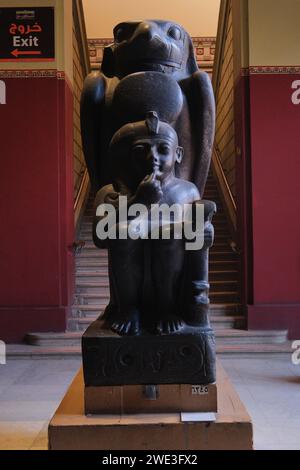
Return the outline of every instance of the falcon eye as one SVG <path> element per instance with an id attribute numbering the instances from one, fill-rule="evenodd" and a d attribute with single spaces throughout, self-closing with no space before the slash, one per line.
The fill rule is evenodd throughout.
<path id="1" fill-rule="evenodd" d="M 115 38 L 116 42 L 121 42 L 127 39 L 128 34 L 127 33 L 126 29 L 125 29 L 122 27 L 119 27 L 115 33 Z"/>
<path id="2" fill-rule="evenodd" d="M 176 26 L 171 26 L 168 31 L 168 35 L 171 37 L 176 40 L 180 40 L 181 38 L 181 30 Z"/>

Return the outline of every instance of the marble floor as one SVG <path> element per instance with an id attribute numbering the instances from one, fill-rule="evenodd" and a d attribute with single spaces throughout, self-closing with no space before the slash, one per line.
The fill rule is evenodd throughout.
<path id="1" fill-rule="evenodd" d="M 59 403 L 80 364 L 80 359 L 8 360 L 7 365 L 0 365 L 0 449 L 30 449 L 34 450 L 47 448 L 47 429 L 48 423 Z M 268 357 L 263 358 L 222 358 L 221 362 L 234 384 L 254 422 L 254 443 L 255 449 L 300 449 L 300 365 L 296 366 L 292 364 L 289 357 Z"/>
<path id="2" fill-rule="evenodd" d="M 300 450 L 300 365 L 293 365 L 289 356 L 285 354 L 285 357 L 247 358 L 234 358 L 222 359 L 221 362 L 245 405 L 252 419 L 254 427 L 254 449 L 259 450 Z"/>

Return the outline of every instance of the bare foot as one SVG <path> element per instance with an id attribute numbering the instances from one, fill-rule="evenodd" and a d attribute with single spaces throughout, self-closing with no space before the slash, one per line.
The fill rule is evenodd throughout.
<path id="1" fill-rule="evenodd" d="M 182 329 L 184 324 L 183 321 L 176 316 L 174 315 L 170 315 L 164 318 L 163 318 L 157 322 L 156 329 L 158 334 L 170 334 L 175 333 L 181 330 Z"/>
<path id="2" fill-rule="evenodd" d="M 137 310 L 133 310 L 133 311 L 123 315 L 118 315 L 118 317 L 113 319 L 111 323 L 111 329 L 120 335 L 125 336 L 125 335 L 130 336 L 135 336 L 139 334 L 140 330 L 139 313 Z"/>

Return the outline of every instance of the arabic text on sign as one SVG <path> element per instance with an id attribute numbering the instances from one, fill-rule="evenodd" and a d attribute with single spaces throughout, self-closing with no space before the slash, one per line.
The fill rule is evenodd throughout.
<path id="1" fill-rule="evenodd" d="M 42 32 L 42 27 L 37 23 L 36 22 L 33 26 L 29 25 L 24 25 L 22 24 L 18 25 L 14 23 L 12 23 L 9 29 L 10 34 L 13 35 L 19 34 L 22 35 L 27 35 L 31 33 L 38 33 Z"/>

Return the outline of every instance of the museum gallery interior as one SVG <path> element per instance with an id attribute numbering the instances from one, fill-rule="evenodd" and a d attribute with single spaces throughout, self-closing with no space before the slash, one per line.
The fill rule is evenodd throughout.
<path id="1" fill-rule="evenodd" d="M 94 0 L 0 1 L 0 73 L 1 171 L 0 390 L 0 449 L 99 450 L 211 450 L 300 449 L 300 411 L 299 407 L 300 321 L 299 181 L 300 113 L 299 1 L 295 0 L 174 0 L 145 2 L 112 0 L 109 4 Z"/>

